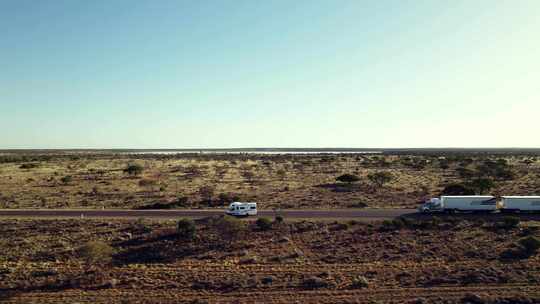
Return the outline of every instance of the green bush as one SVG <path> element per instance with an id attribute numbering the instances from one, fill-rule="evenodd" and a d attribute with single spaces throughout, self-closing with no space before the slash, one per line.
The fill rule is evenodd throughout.
<path id="1" fill-rule="evenodd" d="M 282 223 L 284 220 L 283 216 L 279 215 L 275 216 L 275 222 L 278 223 Z"/>
<path id="2" fill-rule="evenodd" d="M 107 264 L 112 261 L 112 257 L 115 252 L 113 248 L 106 243 L 101 241 L 88 241 L 84 246 L 80 248 L 79 252 L 79 256 L 83 259 L 90 264 Z"/>
<path id="3" fill-rule="evenodd" d="M 177 232 L 179 237 L 184 239 L 188 239 L 191 240 L 195 238 L 196 234 L 196 225 L 193 220 L 189 219 L 180 219 L 177 224 Z"/>
<path id="4" fill-rule="evenodd" d="M 256 222 L 257 227 L 262 231 L 270 230 L 272 227 L 272 221 L 268 218 L 267 218 L 261 217 L 263 218 L 258 218 Z"/>

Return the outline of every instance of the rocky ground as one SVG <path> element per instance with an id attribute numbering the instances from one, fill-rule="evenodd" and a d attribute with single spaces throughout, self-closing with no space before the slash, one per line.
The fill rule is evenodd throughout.
<path id="1" fill-rule="evenodd" d="M 523 239 L 540 238 L 537 222 L 522 222 L 518 224 L 512 219 L 494 222 L 446 217 L 427 220 L 401 219 L 371 224 L 355 222 L 281 222 L 274 220 L 263 225 L 250 220 L 238 222 L 217 217 L 197 221 L 193 235 L 177 231 L 175 221 L 160 222 L 119 220 L 0 220 L 0 293 L 6 303 L 102 302 L 113 303 L 263 303 L 538 303 L 540 299 L 540 257 L 535 250 L 524 252 Z M 90 255 L 83 253 L 89 241 L 112 247 L 110 254 L 94 253 Z"/>

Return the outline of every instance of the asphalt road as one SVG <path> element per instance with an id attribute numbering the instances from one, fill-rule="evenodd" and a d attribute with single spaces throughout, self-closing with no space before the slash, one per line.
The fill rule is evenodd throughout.
<path id="1" fill-rule="evenodd" d="M 4 209 L 0 211 L 0 217 L 7 218 L 113 218 L 148 218 L 173 219 L 182 217 L 199 218 L 224 214 L 224 210 L 123 210 L 100 210 L 48 209 L 31 209 L 27 210 L 13 209 Z M 391 219 L 403 215 L 416 213 L 416 209 L 349 209 L 347 210 L 282 210 L 277 212 L 272 210 L 258 210 L 258 217 L 272 217 L 278 214 L 287 219 L 298 219 L 307 218 L 330 219 L 347 218 L 365 220 L 374 220 Z"/>

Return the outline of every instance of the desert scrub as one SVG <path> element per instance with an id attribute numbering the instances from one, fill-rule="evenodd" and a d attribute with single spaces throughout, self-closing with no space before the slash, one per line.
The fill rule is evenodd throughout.
<path id="1" fill-rule="evenodd" d="M 529 236 L 519 240 L 519 244 L 523 247 L 525 251 L 531 255 L 536 254 L 536 253 L 540 247 L 540 240 L 535 237 L 531 236 Z"/>
<path id="2" fill-rule="evenodd" d="M 177 232 L 179 237 L 183 239 L 189 240 L 193 240 L 196 236 L 197 229 L 196 225 L 194 221 L 190 219 L 182 219 L 178 221 L 177 226 Z"/>
<path id="3" fill-rule="evenodd" d="M 368 180 L 378 187 L 380 188 L 384 186 L 388 182 L 392 181 L 393 177 L 394 176 L 390 173 L 385 171 L 381 171 L 369 174 L 368 175 Z"/>
<path id="4" fill-rule="evenodd" d="M 217 218 L 216 218 L 211 221 L 211 226 L 224 241 L 228 242 L 241 239 L 244 234 L 246 230 L 246 226 L 245 222 L 233 217 L 229 216 L 222 216 Z"/>
<path id="5" fill-rule="evenodd" d="M 115 251 L 111 246 L 104 242 L 100 241 L 89 241 L 83 246 L 79 249 L 79 255 L 86 263 L 91 264 L 99 264 L 101 265 L 108 264 L 112 261 L 112 257 Z"/>
<path id="6" fill-rule="evenodd" d="M 336 180 L 338 182 L 349 184 L 351 184 L 360 180 L 361 179 L 357 176 L 353 174 L 344 174 L 337 177 Z"/>
<path id="7" fill-rule="evenodd" d="M 508 230 L 513 229 L 518 227 L 520 223 L 520 218 L 516 216 L 506 216 L 501 220 L 503 221 L 496 222 L 495 225 L 496 228 Z"/>
<path id="8" fill-rule="evenodd" d="M 157 185 L 157 181 L 152 179 L 140 179 L 138 183 L 140 187 L 152 187 Z"/>
<path id="9" fill-rule="evenodd" d="M 369 287 L 369 281 L 363 276 L 357 276 L 353 278 L 351 282 L 351 288 L 360 289 Z"/>
<path id="10" fill-rule="evenodd" d="M 136 176 L 142 174 L 142 173 L 144 170 L 144 169 L 141 165 L 137 164 L 129 164 L 123 171 L 129 175 L 132 176 Z"/>
<path id="11" fill-rule="evenodd" d="M 512 245 L 512 247 L 504 251 L 499 255 L 502 260 L 527 259 L 532 256 L 536 254 L 540 248 L 540 240 L 537 238 L 532 236 L 528 236 L 521 239 L 515 244 Z"/>
<path id="12" fill-rule="evenodd" d="M 272 227 L 272 221 L 268 218 L 258 218 L 255 223 L 256 223 L 257 228 L 262 231 L 270 230 Z"/>
<path id="13" fill-rule="evenodd" d="M 333 284 L 327 280 L 327 279 L 316 276 L 312 276 L 303 280 L 301 284 L 305 289 L 313 289 L 328 288 L 333 286 Z"/>
<path id="14" fill-rule="evenodd" d="M 18 168 L 23 169 L 31 169 L 39 167 L 39 164 L 37 163 L 27 163 L 23 164 Z"/>
<path id="15" fill-rule="evenodd" d="M 69 184 L 73 180 L 72 176 L 68 175 L 63 177 L 59 180 L 65 185 Z"/>

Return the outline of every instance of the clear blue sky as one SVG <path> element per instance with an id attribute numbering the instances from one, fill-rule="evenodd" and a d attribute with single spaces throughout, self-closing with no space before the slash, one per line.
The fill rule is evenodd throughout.
<path id="1" fill-rule="evenodd" d="M 250 1 L 232 0 L 226 1 L 0 0 L 0 148 L 190 148 L 267 147 L 540 147 L 540 1 L 441 1 L 330 1 Z"/>

